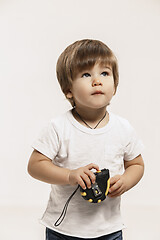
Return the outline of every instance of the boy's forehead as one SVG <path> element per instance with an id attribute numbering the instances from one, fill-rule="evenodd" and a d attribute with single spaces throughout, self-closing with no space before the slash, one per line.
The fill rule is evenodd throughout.
<path id="1" fill-rule="evenodd" d="M 96 63 L 101 67 L 108 68 L 111 70 L 112 70 L 112 65 L 108 62 L 102 62 L 104 61 L 100 62 L 102 61 Z"/>
<path id="2" fill-rule="evenodd" d="M 96 66 L 100 68 L 109 68 L 107 69 L 112 70 L 112 68 L 111 64 L 103 62 L 95 62 L 95 64 L 93 65 L 88 66 L 90 65 L 83 66 L 83 68 L 78 70 L 80 71 L 79 72 L 86 70 L 90 70 L 94 68 Z"/>

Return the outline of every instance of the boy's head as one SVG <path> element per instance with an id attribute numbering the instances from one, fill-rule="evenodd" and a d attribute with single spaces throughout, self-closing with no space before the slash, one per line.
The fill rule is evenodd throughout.
<path id="1" fill-rule="evenodd" d="M 68 46 L 60 56 L 57 62 L 57 68 L 56 66 L 57 73 L 57 77 L 60 84 L 62 90 L 66 97 L 72 86 L 72 83 L 78 73 L 92 68 L 95 64 L 95 63 L 99 63 L 101 65 L 106 65 L 111 67 L 113 75 L 115 88 L 115 93 L 117 88 L 119 79 L 118 68 L 117 60 L 115 56 L 111 50 L 102 42 L 97 40 L 84 39 L 84 40 L 77 41 L 74 43 Z M 74 106 L 74 100 L 72 99 L 67 99 L 71 102 L 72 106 Z"/>

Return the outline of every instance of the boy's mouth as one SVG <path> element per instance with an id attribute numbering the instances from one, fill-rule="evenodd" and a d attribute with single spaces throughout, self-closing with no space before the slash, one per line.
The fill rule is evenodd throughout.
<path id="1" fill-rule="evenodd" d="M 101 91 L 98 91 L 98 90 L 94 92 L 91 94 L 94 95 L 105 94 Z"/>

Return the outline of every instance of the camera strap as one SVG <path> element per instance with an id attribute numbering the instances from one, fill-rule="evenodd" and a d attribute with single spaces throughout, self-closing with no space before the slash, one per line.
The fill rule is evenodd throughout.
<path id="1" fill-rule="evenodd" d="M 68 199 L 67 202 L 66 202 L 64 207 L 60 216 L 57 220 L 54 225 L 56 227 L 60 225 L 64 219 L 66 215 L 67 209 L 70 201 L 77 191 L 79 189 L 80 185 L 78 185 L 78 187 L 76 189 L 71 195 Z"/>

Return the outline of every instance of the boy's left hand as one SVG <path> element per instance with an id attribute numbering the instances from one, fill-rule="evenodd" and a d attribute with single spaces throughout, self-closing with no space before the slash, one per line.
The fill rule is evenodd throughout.
<path id="1" fill-rule="evenodd" d="M 125 177 L 122 175 L 116 175 L 110 179 L 110 187 L 108 197 L 117 197 L 121 195 L 125 192 L 127 191 L 127 187 L 125 183 Z"/>

